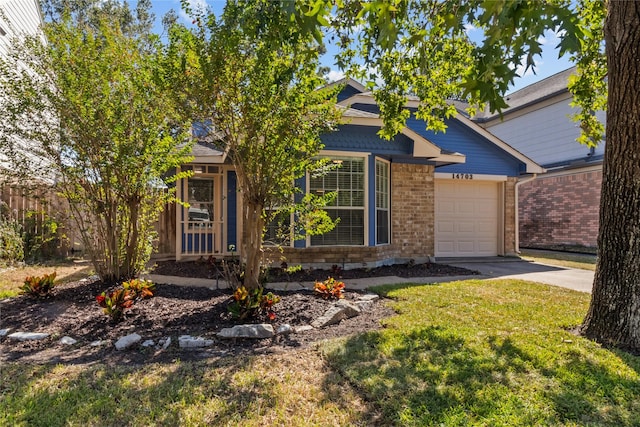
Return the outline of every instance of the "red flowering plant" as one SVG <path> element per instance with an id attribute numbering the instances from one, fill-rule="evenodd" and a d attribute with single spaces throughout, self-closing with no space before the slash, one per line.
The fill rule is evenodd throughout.
<path id="1" fill-rule="evenodd" d="M 258 318 L 262 313 L 271 321 L 275 320 L 276 316 L 273 306 L 280 301 L 280 297 L 270 292 L 263 294 L 263 288 L 248 290 L 243 286 L 239 286 L 234 292 L 231 303 L 228 305 L 228 309 L 232 316 L 238 319 Z"/>
<path id="2" fill-rule="evenodd" d="M 344 298 L 343 292 L 345 287 L 344 282 L 335 280 L 333 277 L 329 277 L 328 279 L 322 282 L 316 282 L 314 286 L 314 291 L 324 299 L 340 299 Z"/>
<path id="3" fill-rule="evenodd" d="M 126 289 L 117 289 L 108 294 L 105 292 L 95 298 L 99 306 L 103 308 L 103 312 L 109 316 L 115 323 L 122 319 L 125 310 L 133 306 L 135 298 L 134 293 Z"/>

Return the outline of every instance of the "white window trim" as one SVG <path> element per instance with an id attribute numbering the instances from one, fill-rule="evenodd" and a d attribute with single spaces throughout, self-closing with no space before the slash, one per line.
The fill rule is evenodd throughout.
<path id="1" fill-rule="evenodd" d="M 385 159 L 378 157 L 374 158 L 374 167 L 377 162 L 385 163 L 388 169 L 387 196 L 388 200 L 387 201 L 388 206 L 387 208 L 388 216 L 387 221 L 388 239 L 388 243 L 382 243 L 378 244 L 377 227 L 377 211 L 378 209 L 374 199 L 375 213 L 374 211 L 375 231 L 375 246 L 387 246 L 391 244 L 392 229 L 391 228 L 391 214 L 392 210 L 391 201 L 391 162 Z M 377 186 L 375 189 L 376 197 L 377 195 Z M 374 171 L 374 179 L 375 181 L 376 175 Z"/>
<path id="2" fill-rule="evenodd" d="M 364 234 L 363 245 L 324 245 L 318 246 L 311 245 L 311 236 L 307 235 L 305 245 L 306 248 L 314 247 L 318 248 L 323 247 L 365 247 L 369 246 L 369 217 L 368 213 L 369 209 L 369 160 L 371 156 L 370 152 L 336 151 L 334 150 L 321 150 L 317 157 L 326 158 L 341 157 L 360 158 L 364 160 L 364 228 Z M 307 172 L 305 180 L 305 186 L 307 195 L 310 191 L 310 174 Z"/>

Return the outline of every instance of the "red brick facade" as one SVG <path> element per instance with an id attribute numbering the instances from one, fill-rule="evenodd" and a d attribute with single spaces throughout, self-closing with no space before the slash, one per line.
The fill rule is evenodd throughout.
<path id="1" fill-rule="evenodd" d="M 562 245 L 596 247 L 597 241 L 600 194 L 602 175 L 601 170 L 584 172 L 577 172 L 570 174 L 545 177 L 540 177 L 519 187 L 519 211 L 520 247 L 550 247 L 558 245 Z"/>

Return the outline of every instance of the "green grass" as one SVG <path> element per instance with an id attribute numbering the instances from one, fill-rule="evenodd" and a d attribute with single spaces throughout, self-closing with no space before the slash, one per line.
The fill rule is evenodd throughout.
<path id="1" fill-rule="evenodd" d="M 26 276 L 41 276 L 45 274 L 49 274 L 55 271 L 57 274 L 56 279 L 56 283 L 78 280 L 89 276 L 93 272 L 93 268 L 87 263 L 61 262 L 57 262 L 50 265 L 44 264 L 26 265 L 15 267 L 0 268 L 0 299 L 13 297 L 18 295 L 20 288 L 24 283 Z"/>
<path id="2" fill-rule="evenodd" d="M 149 426 L 210 426 L 392 426 L 640 426 L 640 358 L 599 346 L 569 332 L 580 323 L 588 305 L 589 295 L 549 286 L 514 280 L 471 280 L 437 285 L 402 285 L 377 288 L 378 292 L 389 297 L 399 314 L 385 321 L 386 329 L 319 344 L 318 349 L 292 350 L 279 354 L 229 358 L 195 363 L 179 362 L 138 366 L 66 366 L 7 363 L 0 365 L 0 425 L 23 426 Z"/>
<path id="3" fill-rule="evenodd" d="M 347 378 L 354 387 L 362 392 L 364 399 L 380 410 L 385 423 L 392 425 L 415 426 L 447 425 L 504 426 L 554 425 L 563 426 L 640 426 L 640 359 L 621 352 L 607 350 L 590 341 L 573 335 L 568 331 L 580 323 L 588 305 L 588 295 L 549 286 L 519 281 L 499 281 L 467 281 L 436 285 L 406 285 L 383 287 L 379 291 L 396 300 L 394 305 L 400 314 L 388 320 L 386 330 L 323 344 L 322 351 L 329 364 Z"/>
<path id="4" fill-rule="evenodd" d="M 259 426 L 290 425 L 311 426 L 370 425 L 371 412 L 352 389 L 338 375 L 327 370 L 322 360 L 316 352 L 309 350 L 278 355 L 230 358 L 208 363 L 190 363 L 154 364 L 142 367 L 128 366 L 38 366 L 19 364 L 8 364 L 0 368 L 0 425 L 5 426 L 236 426 Z"/>
<path id="5" fill-rule="evenodd" d="M 555 266 L 574 268 L 595 271 L 596 263 L 596 255 L 549 251 L 539 250 L 533 250 L 523 249 L 521 253 L 521 257 L 527 260 Z"/>

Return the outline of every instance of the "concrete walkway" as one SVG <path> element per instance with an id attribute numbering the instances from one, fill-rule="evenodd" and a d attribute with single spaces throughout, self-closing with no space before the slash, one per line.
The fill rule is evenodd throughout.
<path id="1" fill-rule="evenodd" d="M 479 271 L 482 275 L 409 278 L 402 278 L 395 276 L 380 277 L 346 280 L 349 289 L 363 290 L 373 286 L 388 284 L 413 283 L 438 283 L 462 280 L 477 279 L 511 278 L 538 282 L 567 288 L 582 292 L 591 293 L 594 271 L 553 266 L 525 261 L 518 258 L 512 258 L 493 257 L 491 258 L 438 260 L 439 263 L 447 264 L 472 270 Z M 159 284 L 173 284 L 187 286 L 207 287 L 213 289 L 225 289 L 229 287 L 224 280 L 188 278 L 183 277 L 148 274 L 142 277 Z M 281 283 L 267 283 L 267 289 L 284 290 L 313 289 L 314 282 L 281 282 Z"/>

